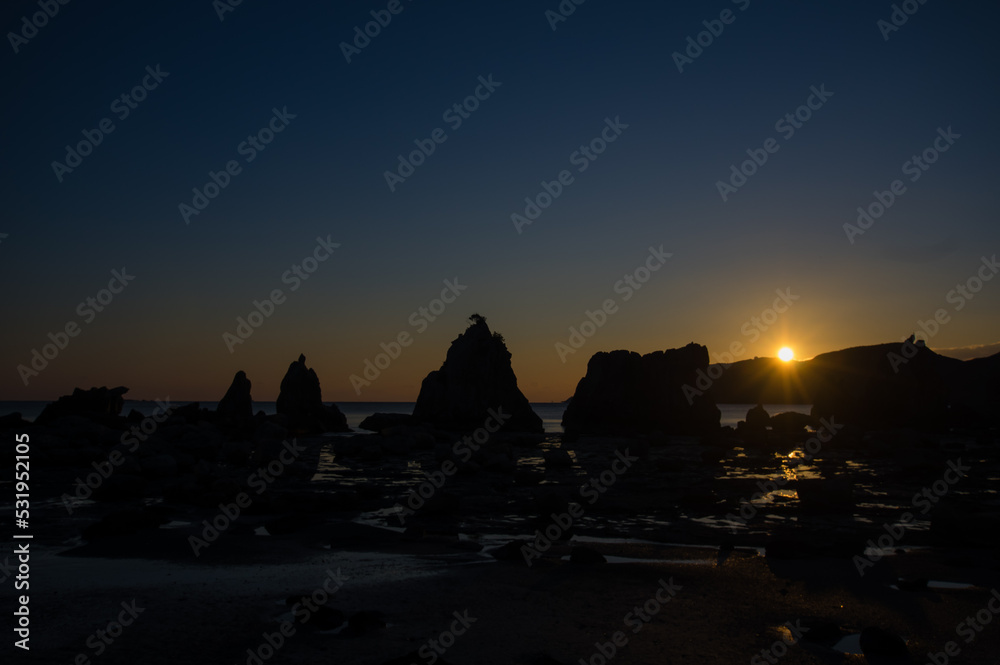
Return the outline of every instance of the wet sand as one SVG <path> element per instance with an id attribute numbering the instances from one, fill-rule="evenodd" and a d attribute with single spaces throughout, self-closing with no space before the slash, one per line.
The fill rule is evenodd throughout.
<path id="1" fill-rule="evenodd" d="M 241 663 L 288 619 L 296 629 L 265 663 L 382 663 L 411 654 L 404 662 L 422 663 L 417 650 L 453 625 L 455 611 L 476 619 L 437 663 L 600 663 L 594 642 L 611 643 L 619 630 L 627 640 L 612 659 L 619 663 L 743 663 L 790 635 L 781 625 L 804 620 L 805 626 L 832 623 L 845 635 L 874 624 L 907 638 L 912 655 L 941 650 L 949 639 L 963 647 L 959 663 L 995 665 L 1000 648 L 1000 625 L 991 624 L 969 645 L 954 633 L 957 622 L 985 608 L 1000 580 L 996 556 L 976 551 L 918 550 L 887 558 L 862 578 L 848 559 L 773 560 L 739 548 L 717 566 L 718 549 L 679 548 L 656 544 L 586 543 L 606 555 L 652 560 L 645 562 L 581 565 L 562 560 L 570 546 L 557 545 L 529 568 L 521 561 L 500 562 L 443 538 L 401 543 L 397 534 L 375 533 L 364 544 L 356 525 L 332 523 L 284 537 L 258 536 L 246 529 L 226 533 L 197 559 L 192 558 L 183 529 L 161 529 L 79 548 L 37 544 L 32 563 L 32 663 L 71 663 L 80 652 L 101 663 Z M 285 605 L 288 595 L 312 593 L 338 568 L 344 581 L 326 605 L 346 613 L 383 612 L 385 625 L 353 637 L 298 622 Z M 134 599 L 143 612 L 101 656 L 87 645 L 88 637 L 120 614 L 122 602 Z M 781 663 L 864 663 L 863 657 L 843 655 L 819 643 L 804 640 L 788 648 Z M 896 591 L 885 584 L 894 575 L 974 584 L 970 589 Z M 654 598 L 662 580 L 681 588 L 635 633 L 641 619 L 628 614 Z M 348 549 L 326 549 L 338 533 L 359 543 Z"/>

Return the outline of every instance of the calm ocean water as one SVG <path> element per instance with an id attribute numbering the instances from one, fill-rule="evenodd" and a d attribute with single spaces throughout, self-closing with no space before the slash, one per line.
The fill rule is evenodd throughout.
<path id="1" fill-rule="evenodd" d="M 414 402 L 338 402 L 337 405 L 346 416 L 349 426 L 356 429 L 364 418 L 376 412 L 391 413 L 412 413 Z M 561 421 L 566 403 L 532 403 L 532 407 L 542 420 L 546 433 L 562 433 Z M 42 411 L 47 403 L 43 401 L 0 401 L 0 416 L 18 412 L 27 420 L 34 420 Z M 750 404 L 720 404 L 721 424 L 735 427 L 737 422 L 744 419 L 748 410 L 754 406 Z M 145 415 L 150 415 L 157 406 L 156 402 L 126 400 L 122 414 L 127 414 L 133 409 Z M 792 404 L 764 404 L 765 408 L 769 414 L 791 411 L 809 414 L 810 405 Z M 254 402 L 254 412 L 263 410 L 267 414 L 275 413 L 275 402 Z M 217 402 L 200 402 L 201 407 L 213 409 L 217 406 Z M 179 406 L 189 402 L 178 401 L 173 404 Z"/>

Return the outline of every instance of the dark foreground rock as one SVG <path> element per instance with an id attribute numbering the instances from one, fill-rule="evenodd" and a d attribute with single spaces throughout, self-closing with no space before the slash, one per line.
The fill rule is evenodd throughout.
<path id="1" fill-rule="evenodd" d="M 474 314 L 470 319 L 473 323 L 452 344 L 441 368 L 428 374 L 422 383 L 413 414 L 414 420 L 449 430 L 473 430 L 484 426 L 488 419 L 494 420 L 491 411 L 510 415 L 500 429 L 504 431 L 544 432 L 542 422 L 518 387 L 516 377 L 511 366 L 511 356 L 501 335 L 491 332 L 484 318 Z"/>
<path id="2" fill-rule="evenodd" d="M 655 352 L 641 356 L 637 353 L 623 350 L 596 353 L 589 361 L 586 375 L 581 379 L 561 421 L 568 441 L 583 436 L 605 436 L 613 434 L 640 434 L 653 432 L 684 435 L 708 434 L 718 431 L 721 413 L 711 398 L 694 387 L 709 361 L 707 347 L 693 343 L 682 348 Z"/>
<path id="3" fill-rule="evenodd" d="M 393 413 L 375 413 L 365 418 L 359 425 L 359 428 L 370 431 L 379 432 L 389 428 L 407 425 L 414 423 L 413 415 Z"/>
<path id="4" fill-rule="evenodd" d="M 94 388 L 85 391 L 79 388 L 74 389 L 73 394 L 66 396 L 61 396 L 58 400 L 47 405 L 36 420 L 36 424 L 47 424 L 64 417 L 71 416 L 80 416 L 95 420 L 104 420 L 117 418 L 121 413 L 124 403 L 124 394 L 128 392 L 128 388 L 120 386 L 110 389 L 106 387 Z"/>
<path id="5" fill-rule="evenodd" d="M 236 424 L 245 424 L 253 419 L 253 410 L 251 392 L 251 383 L 244 371 L 238 371 L 235 376 L 232 383 L 223 398 L 218 404 L 216 411 L 217 415 L 225 422 Z"/>

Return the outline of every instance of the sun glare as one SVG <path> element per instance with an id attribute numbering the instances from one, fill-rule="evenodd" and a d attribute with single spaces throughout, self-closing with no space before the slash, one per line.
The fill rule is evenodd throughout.
<path id="1" fill-rule="evenodd" d="M 778 357 L 783 361 L 787 362 L 791 360 L 795 357 L 792 349 L 788 347 L 782 347 L 778 353 Z"/>

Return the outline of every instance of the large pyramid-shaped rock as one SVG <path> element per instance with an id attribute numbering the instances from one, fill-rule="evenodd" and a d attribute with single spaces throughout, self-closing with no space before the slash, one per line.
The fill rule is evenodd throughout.
<path id="1" fill-rule="evenodd" d="M 234 377 L 233 381 L 223 398 L 217 405 L 216 412 L 224 421 L 232 423 L 246 423 L 253 419 L 253 410 L 251 392 L 251 383 L 244 371 L 238 371 Z"/>
<path id="2" fill-rule="evenodd" d="M 699 370 L 705 371 L 709 360 L 707 347 L 691 343 L 682 348 L 643 354 L 623 350 L 596 353 L 589 361 L 586 375 L 581 379 L 561 421 L 568 441 L 580 436 L 627 435 L 654 432 L 685 435 L 711 433 L 719 429 L 720 411 L 708 395 L 699 395 L 683 387 L 696 385 Z"/>
<path id="3" fill-rule="evenodd" d="M 511 416 L 502 430 L 543 433 L 542 420 L 533 412 L 527 399 L 518 388 L 516 377 L 511 366 L 511 356 L 501 335 L 491 332 L 483 317 L 474 314 L 470 319 L 473 323 L 452 343 L 441 369 L 431 372 L 423 381 L 413 414 L 415 420 L 452 430 L 471 430 L 484 426 L 490 409 L 500 409 Z"/>
<path id="4" fill-rule="evenodd" d="M 287 419 L 287 427 L 298 433 L 314 433 L 350 431 L 344 414 L 334 405 L 323 405 L 319 380 L 314 370 L 306 367 L 304 355 L 300 355 L 299 359 L 291 364 L 280 385 L 280 393 L 276 403 L 276 412 Z"/>

